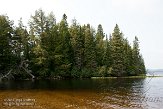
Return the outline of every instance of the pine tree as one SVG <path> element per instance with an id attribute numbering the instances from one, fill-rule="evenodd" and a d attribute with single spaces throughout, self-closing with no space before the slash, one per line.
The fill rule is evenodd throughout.
<path id="1" fill-rule="evenodd" d="M 141 54 L 140 57 L 140 74 L 146 74 L 146 69 L 143 57 L 142 56 Z"/>
<path id="2" fill-rule="evenodd" d="M 6 71 L 10 69 L 11 66 L 12 68 L 12 64 L 15 62 L 13 62 L 13 58 L 11 57 L 13 57 L 12 50 L 13 49 L 12 46 L 12 40 L 13 26 L 12 28 L 13 23 L 11 22 L 7 16 L 1 15 L 0 16 L 0 72 L 4 73 Z"/>
<path id="3" fill-rule="evenodd" d="M 29 35 L 27 31 L 25 26 L 23 25 L 22 20 L 21 18 L 19 21 L 19 25 L 18 23 L 19 26 L 15 28 L 13 38 L 15 42 L 14 44 L 16 45 L 14 45 L 15 51 L 13 52 L 18 52 L 15 54 L 19 56 L 16 57 L 21 58 L 22 58 L 26 60 L 29 60 L 29 42 L 28 44 L 29 39 Z"/>
<path id="4" fill-rule="evenodd" d="M 56 25 L 56 20 L 55 16 L 53 12 L 52 12 L 47 16 L 46 17 L 46 23 L 45 28 L 46 26 L 46 31 L 50 31 L 48 30 L 50 29 L 54 26 Z"/>
<path id="5" fill-rule="evenodd" d="M 145 68 L 144 61 L 141 55 L 140 56 L 139 42 L 138 38 L 136 36 L 135 39 L 133 42 L 132 56 L 133 60 L 133 70 L 132 75 L 146 74 L 145 73 Z"/>
<path id="6" fill-rule="evenodd" d="M 56 76 L 60 74 L 58 74 L 59 71 L 58 70 L 61 64 L 62 64 L 62 59 L 61 61 L 62 56 L 61 51 L 62 49 L 60 43 L 61 45 L 61 41 L 58 30 L 58 25 L 55 25 L 53 28 L 52 27 L 50 32 L 49 36 L 50 35 L 48 43 L 49 42 L 48 46 L 49 44 L 49 46 L 47 50 L 48 50 L 48 56 L 49 64 L 49 68 L 50 68 L 52 73 L 51 74 L 52 76 Z"/>
<path id="7" fill-rule="evenodd" d="M 106 50 L 104 52 L 103 61 L 102 61 L 104 66 L 106 67 L 105 74 L 103 75 L 108 76 L 109 76 L 111 72 L 111 71 L 112 67 L 111 69 L 112 63 L 111 50 L 111 41 L 110 40 L 111 40 L 111 36 L 110 35 L 110 39 L 109 41 L 107 36 L 106 34 L 105 48 L 104 50 Z"/>
<path id="8" fill-rule="evenodd" d="M 60 41 L 61 50 L 62 60 L 62 65 L 60 67 L 61 71 L 61 75 L 64 76 L 70 76 L 70 71 L 72 66 L 73 60 L 72 61 L 73 53 L 72 47 L 70 39 L 70 34 L 68 28 L 67 18 L 66 14 L 64 14 L 62 19 L 59 25 L 59 35 L 61 40 Z"/>
<path id="9" fill-rule="evenodd" d="M 124 53 L 123 51 L 124 55 L 123 53 L 124 59 L 125 73 L 126 77 L 128 74 L 128 77 L 131 73 L 133 69 L 132 68 L 132 49 L 127 39 L 124 39 L 124 43 L 123 41 L 124 45 Z"/>
<path id="10" fill-rule="evenodd" d="M 102 62 L 104 54 L 104 40 L 103 42 L 104 36 L 103 29 L 101 24 L 99 24 L 98 27 L 96 35 L 96 57 L 98 66 L 102 66 L 103 65 Z"/>
<path id="11" fill-rule="evenodd" d="M 97 67 L 96 56 L 95 47 L 94 32 L 91 28 L 89 24 L 86 26 L 85 33 L 85 40 L 84 49 L 85 47 L 84 52 L 84 62 L 85 68 L 92 70 L 90 71 L 95 71 L 96 67 Z"/>
<path id="12" fill-rule="evenodd" d="M 12 48 L 13 46 L 12 51 L 14 57 L 13 58 L 14 62 L 15 61 L 14 65 L 16 66 L 13 69 L 15 70 L 12 72 L 15 72 L 14 75 L 15 78 L 25 78 L 26 74 L 25 72 L 24 74 L 24 70 L 21 69 L 20 71 L 20 65 L 21 67 L 22 63 L 27 66 L 29 65 L 30 58 L 29 54 L 30 50 L 29 49 L 29 42 L 28 44 L 29 39 L 29 35 L 27 31 L 25 26 L 23 25 L 22 20 L 23 19 L 20 19 L 18 25 L 18 27 L 14 28 L 14 29 L 12 37 Z"/>
<path id="13" fill-rule="evenodd" d="M 78 72 L 79 71 L 82 69 L 83 65 L 83 57 L 84 53 L 83 55 L 84 51 L 84 35 L 83 35 L 81 26 L 77 24 L 75 19 L 74 18 L 73 23 L 70 29 L 71 36 L 71 40 L 73 48 L 74 54 L 74 67 L 77 68 Z"/>
<path id="14" fill-rule="evenodd" d="M 47 69 L 45 69 L 46 57 L 45 58 L 46 50 L 43 49 L 41 43 L 41 39 L 45 34 L 46 22 L 46 18 L 45 14 L 42 9 L 38 9 L 40 10 L 36 10 L 34 15 L 32 16 L 31 17 L 29 21 L 29 28 L 30 26 L 29 34 L 30 38 L 29 40 L 31 52 L 30 53 L 31 63 L 30 61 L 30 66 L 32 70 L 35 74 L 38 77 L 42 76 L 40 77 L 46 76 Z"/>
<path id="15" fill-rule="evenodd" d="M 56 20 L 54 15 L 55 14 L 51 13 L 47 16 L 45 14 L 43 10 L 40 9 L 35 11 L 35 15 L 31 17 L 29 24 L 30 26 L 30 43 L 32 50 L 31 54 L 30 54 L 32 58 L 32 62 L 31 65 L 36 74 L 42 77 L 46 76 L 50 76 L 54 70 L 54 59 L 51 58 L 53 53 L 53 47 L 54 47 L 52 43 L 54 42 L 54 37 L 52 37 L 51 33 L 54 32 L 52 29 L 56 24 Z"/>
<path id="16" fill-rule="evenodd" d="M 30 18 L 29 25 L 30 28 L 29 33 L 23 24 L 21 19 L 17 27 L 13 28 L 13 22 L 9 20 L 8 16 L 0 15 L 0 72 L 4 72 L 3 75 L 7 72 L 16 72 L 15 74 L 13 73 L 11 74 L 15 77 L 25 78 L 29 76 L 47 78 L 52 77 L 72 77 L 79 78 L 95 76 L 125 76 L 145 74 L 146 70 L 144 60 L 140 52 L 139 45 L 139 41 L 136 36 L 132 47 L 126 38 L 125 40 L 120 30 L 117 23 L 112 34 L 108 40 L 107 35 L 104 41 L 105 35 L 101 24 L 98 25 L 97 32 L 88 24 L 83 26 L 77 23 L 76 19 L 74 19 L 72 24 L 69 28 L 67 21 L 67 17 L 65 13 L 62 19 L 57 25 L 54 14 L 51 12 L 50 14 L 46 15 L 43 10 L 40 9 L 35 11 L 35 14 Z M 28 70 L 27 72 L 29 75 L 20 74 L 19 72 L 23 72 L 19 69 L 20 67 Z"/>
<path id="17" fill-rule="evenodd" d="M 33 33 L 35 36 L 39 36 L 41 33 L 45 32 L 46 28 L 46 22 L 47 24 L 45 13 L 42 9 L 37 10 L 35 11 L 35 15 L 33 16 L 31 16 L 31 18 L 29 22 L 30 29 L 32 30 L 33 28 Z"/>
<path id="18" fill-rule="evenodd" d="M 139 54 L 140 56 L 139 51 L 140 51 L 139 48 L 139 41 L 137 37 L 135 37 L 135 40 L 133 42 L 133 48 L 132 52 L 133 62 L 133 70 L 132 75 L 138 75 L 139 73 Z"/>
<path id="19" fill-rule="evenodd" d="M 111 49 L 112 53 L 112 58 L 113 62 L 112 65 L 112 69 L 111 74 L 115 76 L 123 76 L 125 71 L 123 70 L 125 70 L 124 65 L 123 49 L 123 38 L 122 34 L 119 29 L 118 25 L 116 23 L 115 29 L 114 27 L 114 32 L 112 34 L 112 43 L 111 47 L 112 45 L 112 51 Z"/>

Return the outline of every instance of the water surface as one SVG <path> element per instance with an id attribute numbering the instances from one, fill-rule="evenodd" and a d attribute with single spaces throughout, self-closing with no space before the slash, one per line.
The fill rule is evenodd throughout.
<path id="1" fill-rule="evenodd" d="M 30 109 L 87 109 L 127 109 L 125 108 L 131 109 L 135 108 L 135 109 L 139 108 L 148 109 L 161 109 L 163 106 L 163 77 L 157 77 L 153 78 L 118 78 L 96 79 L 70 80 L 37 80 L 33 81 L 29 80 L 17 81 L 0 81 L 0 97 L 1 107 L 5 109 L 15 109 L 19 108 Z M 27 102 L 32 104 L 23 105 L 20 103 L 26 103 L 27 99 L 33 100 Z M 10 107 L 9 105 L 10 102 Z"/>

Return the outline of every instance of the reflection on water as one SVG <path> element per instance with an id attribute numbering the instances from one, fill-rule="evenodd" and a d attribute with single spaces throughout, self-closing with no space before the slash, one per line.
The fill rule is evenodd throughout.
<path id="1" fill-rule="evenodd" d="M 157 78 L 126 78 L 94 79 L 72 80 L 42 80 L 28 81 L 30 80 L 22 81 L 8 81 L 0 82 L 0 97 L 1 102 L 8 97 L 13 98 L 20 98 L 24 97 L 28 98 L 28 97 L 36 99 L 37 103 L 33 109 L 39 109 L 40 107 L 48 109 L 52 109 L 57 108 L 62 109 L 67 108 L 71 108 L 77 109 L 75 108 L 86 109 L 92 109 L 96 108 L 101 109 L 112 109 L 134 108 L 161 109 L 163 106 L 163 80 L 162 76 Z M 16 107 L 12 109 L 16 109 L 18 107 L 14 106 Z M 26 106 L 28 109 L 30 108 Z"/>

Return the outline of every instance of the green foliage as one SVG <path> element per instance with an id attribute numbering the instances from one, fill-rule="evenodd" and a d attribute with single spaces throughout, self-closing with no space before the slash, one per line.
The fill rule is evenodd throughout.
<path id="1" fill-rule="evenodd" d="M 109 41 L 106 35 L 106 41 L 104 42 L 105 46 L 104 49 L 104 53 L 102 61 L 103 65 L 107 67 L 108 68 L 112 66 L 112 62 L 111 51 L 111 37 L 110 35 L 110 39 Z"/>
<path id="2" fill-rule="evenodd" d="M 74 78 L 80 78 L 81 76 L 81 72 L 78 68 L 74 67 L 71 71 L 71 77 Z"/>
<path id="3" fill-rule="evenodd" d="M 112 65 L 112 71 L 111 73 L 115 76 L 123 76 L 125 72 L 125 70 L 124 72 L 125 66 L 122 64 L 124 64 L 124 60 L 123 51 L 124 51 L 123 46 L 123 38 L 122 34 L 119 29 L 118 25 L 116 23 L 115 29 L 114 27 L 114 32 L 112 34 L 112 40 L 111 47 L 112 45 L 111 50 L 112 54 L 111 54 L 113 62 Z"/>
<path id="4" fill-rule="evenodd" d="M 133 69 L 132 68 L 133 64 L 132 66 L 133 62 L 132 58 L 133 60 L 132 55 L 132 48 L 129 43 L 127 39 L 124 39 L 124 43 L 123 41 L 124 45 L 124 53 L 123 51 L 124 55 L 123 53 L 124 59 L 125 73 L 125 75 L 130 75 Z"/>
<path id="5" fill-rule="evenodd" d="M 12 47 L 12 37 L 13 29 L 12 25 L 13 25 L 11 21 L 9 20 L 7 16 L 1 15 L 0 16 L 0 71 L 3 72 L 6 70 L 8 70 L 12 65 L 12 63 L 14 63 L 12 59 L 13 57 L 12 53 L 12 49 L 15 49 L 13 48 Z"/>
<path id="6" fill-rule="evenodd" d="M 73 63 L 75 67 L 79 70 L 81 70 L 83 67 L 84 63 L 83 59 L 84 61 L 84 40 L 85 42 L 84 35 L 84 29 L 82 29 L 82 27 L 76 23 L 76 21 L 74 18 L 73 23 L 69 30 L 71 35 L 71 40 L 73 51 L 73 58 L 74 56 L 73 61 L 74 61 Z"/>
<path id="7" fill-rule="evenodd" d="M 137 37 L 135 37 L 135 40 L 133 42 L 132 57 L 133 65 L 132 69 L 133 71 L 131 75 L 137 75 L 146 73 L 145 69 L 144 60 L 142 57 L 142 55 L 138 52 L 140 52 L 139 45 L 139 41 Z"/>
<path id="8" fill-rule="evenodd" d="M 100 66 L 102 67 L 98 67 L 97 70 L 97 75 L 101 77 L 105 77 L 108 76 L 107 71 L 107 66 Z"/>
<path id="9" fill-rule="evenodd" d="M 18 69 L 24 61 L 24 67 L 30 71 L 37 78 L 54 78 L 58 77 L 69 78 L 88 78 L 94 76 L 104 77 L 109 76 L 123 76 L 138 75 L 145 74 L 146 72 L 144 61 L 139 49 L 139 42 L 136 36 L 132 47 L 126 38 L 125 40 L 117 24 L 116 25 L 112 34 L 109 38 L 104 34 L 103 29 L 101 24 L 98 25 L 97 31 L 92 28 L 89 24 L 85 25 L 81 25 L 77 23 L 76 19 L 74 19 L 72 24 L 70 27 L 67 22 L 67 17 L 65 13 L 62 19 L 58 24 L 53 13 L 46 15 L 43 10 L 40 9 L 35 11 L 35 14 L 30 18 L 29 25 L 29 32 L 23 24 L 21 18 L 17 27 L 13 28 L 12 23 L 7 16 L 0 15 L 0 72 L 8 72 L 11 68 L 15 72 L 17 72 L 12 75 L 16 78 L 29 78 L 29 75 L 24 73 L 24 70 Z"/>
<path id="10" fill-rule="evenodd" d="M 60 54 L 63 56 L 61 60 L 60 70 L 62 70 L 61 76 L 64 76 L 69 77 L 70 75 L 70 71 L 72 67 L 72 63 L 73 61 L 72 59 L 73 55 L 73 51 L 70 39 L 70 34 L 68 30 L 68 27 L 67 18 L 66 14 L 64 14 L 62 19 L 59 25 L 59 29 L 60 43 L 60 48 L 61 46 L 60 50 Z"/>
<path id="11" fill-rule="evenodd" d="M 94 36 L 94 30 L 92 29 L 91 28 L 89 24 L 85 27 L 85 34 L 84 32 L 85 36 L 84 51 L 84 66 L 88 69 L 92 70 L 92 71 L 96 69 L 97 65 L 96 58 L 95 43 Z"/>
<path id="12" fill-rule="evenodd" d="M 98 65 L 98 66 L 102 66 L 103 65 L 102 61 L 104 56 L 104 50 L 105 52 L 104 47 L 104 42 L 103 38 L 104 40 L 104 35 L 102 26 L 100 23 L 98 26 L 97 32 L 95 37 L 96 37 L 95 41 L 96 45 L 96 58 Z"/>
<path id="13" fill-rule="evenodd" d="M 88 78 L 92 77 L 93 73 L 93 71 L 91 69 L 87 68 L 83 68 L 81 71 L 81 76 L 79 77 L 84 78 Z"/>

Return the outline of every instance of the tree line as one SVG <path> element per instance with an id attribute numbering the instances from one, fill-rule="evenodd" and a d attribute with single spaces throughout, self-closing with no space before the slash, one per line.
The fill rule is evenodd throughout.
<path id="1" fill-rule="evenodd" d="M 9 71 L 11 72 L 10 76 L 17 79 L 23 79 L 28 78 L 32 75 L 37 78 L 54 78 L 58 77 L 69 78 L 85 78 L 95 76 L 103 77 L 112 76 L 119 76 L 117 77 L 145 74 L 146 71 L 143 58 L 140 52 L 139 45 L 139 41 L 137 37 L 135 37 L 132 46 L 128 41 L 120 30 L 117 23 L 113 31 L 113 33 L 109 36 L 105 35 L 101 24 L 99 24 L 96 31 L 90 24 L 80 25 L 74 18 L 70 27 L 67 22 L 67 17 L 65 13 L 59 23 L 56 22 L 56 19 L 53 13 L 46 15 L 43 10 L 40 9 L 35 11 L 35 14 L 30 17 L 29 24 L 28 28 L 22 24 L 22 19 L 19 20 L 18 26 L 13 26 L 13 21 L 9 20 L 8 16 L 4 15 L 0 15 L 0 71 L 1 75 L 6 75 Z M 23 73 L 26 71 L 28 73 Z"/>

